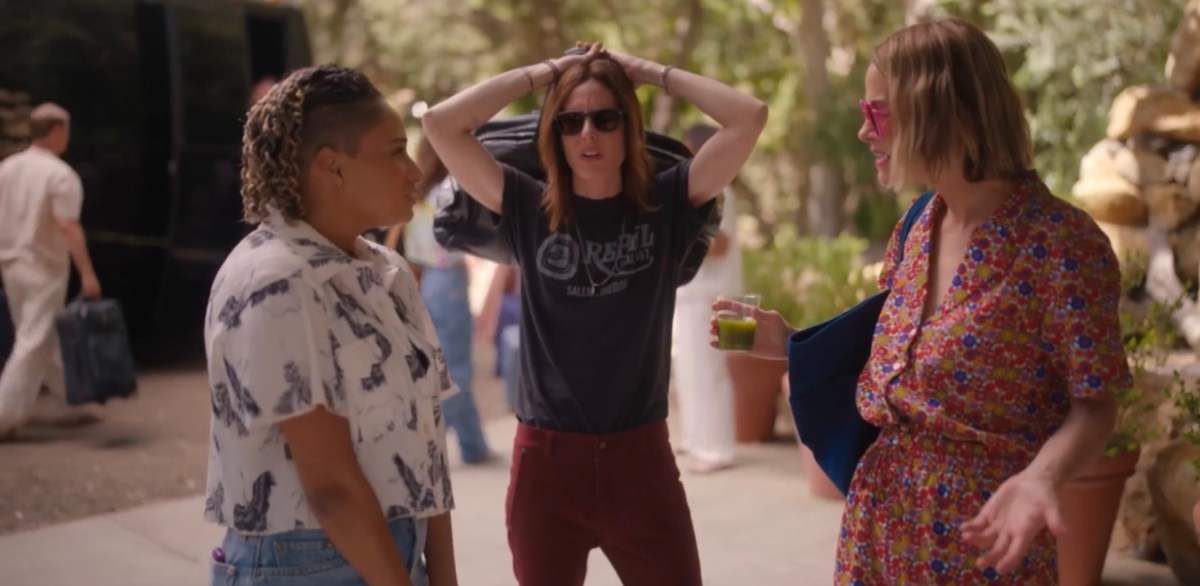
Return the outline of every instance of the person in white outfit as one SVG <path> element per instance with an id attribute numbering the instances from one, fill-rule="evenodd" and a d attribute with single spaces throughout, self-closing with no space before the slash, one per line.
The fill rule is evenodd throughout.
<path id="1" fill-rule="evenodd" d="M 81 293 L 86 298 L 101 298 L 101 288 L 90 259 L 80 221 L 83 192 L 79 175 L 59 157 L 67 150 L 70 133 L 70 117 L 66 110 L 48 102 L 31 111 L 30 129 L 33 142 L 29 148 L 0 162 L 0 273 L 15 331 L 15 345 L 0 377 L 0 440 L 14 440 L 17 428 L 29 421 L 40 389 L 44 386 L 54 395 L 65 399 L 65 384 L 58 338 L 55 329 L 55 318 L 65 303 L 72 260 L 80 275 Z M 64 417 L 84 421 L 95 421 L 96 413 L 86 408 L 66 412 Z"/>
<path id="2" fill-rule="evenodd" d="M 724 469 L 733 465 L 736 445 L 734 415 L 733 387 L 725 355 L 710 346 L 708 329 L 712 303 L 718 295 L 739 295 L 743 290 L 742 259 L 735 231 L 736 217 L 734 197 L 727 187 L 723 192 L 724 204 L 722 221 L 709 253 L 692 281 L 678 290 L 675 317 L 675 343 L 674 372 L 681 423 L 681 442 L 678 450 L 690 456 L 692 472 L 706 473 Z M 685 132 L 683 143 L 695 153 L 717 130 L 707 125 L 694 125 Z"/>

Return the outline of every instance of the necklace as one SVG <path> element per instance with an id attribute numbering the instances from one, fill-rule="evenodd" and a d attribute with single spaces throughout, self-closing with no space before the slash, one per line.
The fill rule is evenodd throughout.
<path id="1" fill-rule="evenodd" d="M 595 297 L 599 289 L 609 282 L 612 278 L 625 255 L 622 244 L 625 240 L 625 234 L 627 225 L 628 215 L 623 215 L 621 229 L 617 241 L 617 257 L 613 263 L 612 270 L 608 271 L 608 275 L 601 281 L 597 284 L 590 271 L 587 260 L 586 247 L 587 242 L 584 238 L 579 227 L 580 222 L 578 217 L 572 219 L 572 223 L 580 243 L 581 250 L 580 261 L 584 268 L 586 276 L 590 285 L 590 296 Z"/>

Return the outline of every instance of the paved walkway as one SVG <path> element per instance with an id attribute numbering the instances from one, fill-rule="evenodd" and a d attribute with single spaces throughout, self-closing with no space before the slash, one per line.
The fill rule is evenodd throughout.
<path id="1" fill-rule="evenodd" d="M 794 444 L 743 446 L 740 468 L 711 476 L 684 475 L 697 529 L 706 584 L 744 586 L 822 586 L 830 584 L 841 504 L 815 499 L 808 495 Z M 0 586 L 133 586 L 196 585 L 207 584 L 206 560 L 223 532 L 201 520 L 202 497 L 193 497 L 78 521 L 29 532 L 0 537 Z M 512 586 L 511 562 L 506 545 L 502 510 L 507 477 L 506 461 L 484 468 L 456 468 L 454 472 L 458 506 L 454 519 L 460 579 L 462 586 Z M 1178 586 L 1162 568 L 1111 556 L 1105 584 L 1128 586 Z M 597 551 L 591 557 L 587 586 L 616 586 L 620 584 L 602 554 Z M 509 418 L 489 424 L 488 431 L 496 446 L 504 446 L 516 427 Z"/>

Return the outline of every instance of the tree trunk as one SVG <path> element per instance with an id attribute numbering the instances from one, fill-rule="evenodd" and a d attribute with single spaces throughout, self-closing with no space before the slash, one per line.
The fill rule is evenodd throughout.
<path id="1" fill-rule="evenodd" d="M 686 18 L 676 21 L 676 28 L 678 43 L 670 64 L 677 68 L 685 68 L 700 39 L 704 18 L 704 10 L 701 0 L 688 0 L 688 12 Z M 656 96 L 653 106 L 653 114 L 651 120 L 651 129 L 659 133 L 665 133 L 676 124 L 679 112 L 676 106 L 676 99 L 666 91 L 660 91 Z"/>
<path id="2" fill-rule="evenodd" d="M 741 201 L 745 202 L 750 215 L 757 220 L 759 235 L 768 246 L 772 243 L 777 229 L 776 225 L 766 217 L 764 207 L 759 194 L 739 176 L 735 177 L 730 187 L 736 197 Z"/>
<path id="3" fill-rule="evenodd" d="M 357 0 L 309 0 L 302 5 L 307 20 L 310 24 L 312 36 L 317 50 L 317 58 L 322 61 L 335 62 L 343 62 L 345 48 L 344 44 L 346 27 L 349 14 L 358 4 Z"/>
<path id="4" fill-rule="evenodd" d="M 536 0 L 527 4 L 532 9 L 521 15 L 523 22 L 523 27 L 529 27 L 529 35 L 525 38 L 531 41 L 535 52 L 526 62 L 536 63 L 543 60 L 560 56 L 569 48 L 562 27 L 562 3 L 558 0 Z"/>
<path id="5" fill-rule="evenodd" d="M 820 124 L 822 115 L 826 110 L 829 98 L 830 88 L 827 60 L 830 54 L 830 44 L 824 24 L 825 14 L 825 0 L 801 0 L 802 17 L 795 40 L 805 66 L 808 119 L 809 126 Z M 835 237 L 840 233 L 843 222 L 842 208 L 845 188 L 841 165 L 818 150 L 813 152 L 812 162 L 808 169 L 809 195 L 807 209 L 801 208 L 797 210 L 797 222 L 800 226 L 807 219 L 809 233 L 816 236 Z"/>

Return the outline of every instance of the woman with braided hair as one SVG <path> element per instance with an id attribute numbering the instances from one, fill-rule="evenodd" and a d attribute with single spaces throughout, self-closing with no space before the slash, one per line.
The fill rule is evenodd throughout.
<path id="1" fill-rule="evenodd" d="M 259 224 L 230 254 L 215 278 L 204 328 L 213 414 L 205 518 L 228 528 L 222 545 L 213 552 L 212 584 L 369 584 L 373 585 L 456 584 L 450 520 L 453 498 L 447 468 L 441 400 L 455 391 L 428 314 L 405 262 L 394 252 L 359 237 L 370 227 L 407 222 L 412 217 L 420 171 L 406 153 L 407 139 L 401 119 L 364 75 L 356 71 L 328 66 L 298 70 L 268 92 L 249 112 L 243 139 L 242 194 L 246 221 Z"/>

